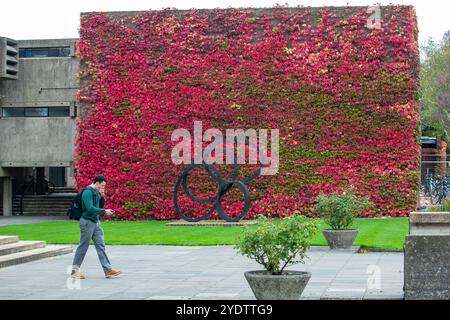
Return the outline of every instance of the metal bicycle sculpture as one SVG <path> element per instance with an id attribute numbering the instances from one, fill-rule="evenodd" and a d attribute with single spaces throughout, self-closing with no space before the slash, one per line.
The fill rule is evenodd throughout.
<path id="1" fill-rule="evenodd" d="M 260 164 L 258 170 L 253 174 L 243 179 L 238 180 L 239 166 L 233 150 L 232 156 L 233 158 L 233 174 L 231 180 L 224 179 L 220 174 L 219 170 L 212 165 L 207 163 L 203 160 L 200 164 L 194 162 L 188 165 L 184 171 L 179 177 L 174 189 L 174 197 L 173 197 L 175 209 L 179 216 L 183 219 L 190 222 L 196 222 L 207 219 L 217 210 L 220 217 L 227 222 L 236 222 L 240 220 L 247 214 L 250 207 L 250 197 L 248 189 L 246 185 L 259 176 L 263 167 L 263 163 L 267 163 L 258 145 L 253 143 L 246 137 L 245 142 L 245 146 L 251 146 L 255 147 L 260 159 Z M 211 178 L 218 183 L 218 187 L 216 195 L 211 197 L 199 198 L 191 194 L 187 185 L 187 178 L 190 172 L 197 167 L 203 167 Z M 230 216 L 224 212 L 221 202 L 221 198 L 231 189 L 233 185 L 237 186 L 244 196 L 244 207 L 239 215 L 235 217 Z M 178 205 L 178 193 L 181 187 L 186 195 L 193 201 L 199 203 L 212 203 L 212 206 L 207 213 L 199 217 L 192 217 L 185 215 Z M 209 148 L 207 152 L 203 154 L 203 159 L 210 155 L 213 149 Z M 227 157 L 231 154 L 226 146 L 224 150 Z M 238 140 L 235 136 L 233 143 L 234 150 L 234 142 Z"/>

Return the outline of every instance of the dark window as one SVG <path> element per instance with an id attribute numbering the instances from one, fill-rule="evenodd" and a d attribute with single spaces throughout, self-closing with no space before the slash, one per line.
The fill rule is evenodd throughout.
<path id="1" fill-rule="evenodd" d="M 2 117 L 6 118 L 13 117 L 70 117 L 70 106 L 58 106 L 56 107 L 2 107 Z"/>
<path id="2" fill-rule="evenodd" d="M 19 58 L 24 58 L 45 57 L 69 57 L 70 55 L 70 47 L 49 47 L 45 48 L 19 48 Z"/>
<path id="3" fill-rule="evenodd" d="M 2 108 L 2 117 L 24 117 L 24 108 L 22 107 L 6 107 Z"/>
<path id="4" fill-rule="evenodd" d="M 29 108 L 25 108 L 25 117 L 48 117 L 48 108 L 44 107 L 40 107 L 34 108 L 35 107 L 31 107 Z"/>
<path id="5" fill-rule="evenodd" d="M 66 106 L 62 107 L 51 107 L 48 109 L 49 113 L 48 116 L 51 117 L 69 117 L 70 115 L 70 107 Z"/>

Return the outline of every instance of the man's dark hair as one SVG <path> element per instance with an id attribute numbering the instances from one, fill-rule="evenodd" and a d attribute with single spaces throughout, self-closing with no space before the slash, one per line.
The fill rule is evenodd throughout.
<path id="1" fill-rule="evenodd" d="M 95 184 L 97 182 L 101 183 L 103 182 L 107 182 L 106 178 L 102 175 L 97 175 L 94 179 L 93 183 Z"/>

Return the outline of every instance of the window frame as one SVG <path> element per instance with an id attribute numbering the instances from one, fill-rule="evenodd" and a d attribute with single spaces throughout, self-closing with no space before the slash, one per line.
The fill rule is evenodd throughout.
<path id="1" fill-rule="evenodd" d="M 32 47 L 19 47 L 19 58 L 29 59 L 32 58 L 68 58 L 72 57 L 72 49 L 70 45 L 64 45 L 66 46 L 62 46 Z M 28 56 L 27 54 L 23 55 L 24 50 L 26 53 L 26 50 L 35 51 L 43 50 L 47 50 L 47 55 L 40 55 L 32 56 L 34 55 Z M 58 49 L 58 55 L 49 55 L 52 48 L 53 50 Z M 62 55 L 63 49 L 65 55 Z"/>
<path id="2" fill-rule="evenodd" d="M 18 107 L 20 106 L 14 107 L 8 106 L 1 108 L 0 118 L 4 119 L 15 118 L 73 118 L 71 114 L 71 106 L 44 106 L 22 107 Z M 39 115 L 27 115 L 27 109 L 47 109 L 45 116 Z M 9 110 L 14 109 L 18 110 L 22 109 L 21 115 L 5 116 L 5 111 Z M 59 111 L 63 111 L 64 115 L 56 115 L 51 111 L 56 111 L 57 108 Z"/>

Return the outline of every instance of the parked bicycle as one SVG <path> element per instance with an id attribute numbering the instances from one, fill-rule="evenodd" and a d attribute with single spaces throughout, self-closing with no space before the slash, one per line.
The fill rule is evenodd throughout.
<path id="1" fill-rule="evenodd" d="M 450 192 L 450 175 L 445 175 L 447 176 L 435 176 L 432 181 L 431 186 L 430 200 L 432 205 L 442 204 L 443 201 Z"/>
<path id="2" fill-rule="evenodd" d="M 421 197 L 427 197 L 430 199 L 430 203 L 433 205 L 441 204 L 446 197 L 450 194 L 450 175 L 445 175 L 441 176 L 430 173 L 427 172 L 425 180 L 421 186 Z"/>
<path id="3" fill-rule="evenodd" d="M 424 183 L 421 184 L 421 197 L 431 197 L 431 194 L 433 182 L 433 174 L 427 170 L 427 171 Z"/>

